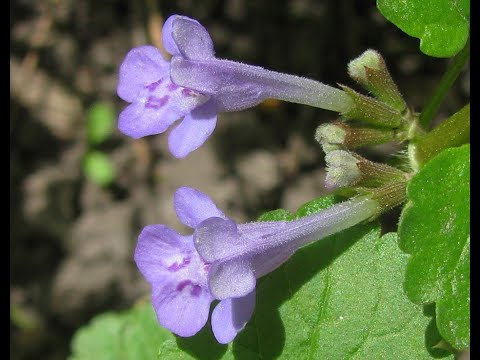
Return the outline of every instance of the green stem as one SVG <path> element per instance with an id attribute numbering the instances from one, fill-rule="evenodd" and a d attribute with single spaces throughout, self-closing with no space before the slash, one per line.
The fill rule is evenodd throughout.
<path id="1" fill-rule="evenodd" d="M 427 102 L 427 104 L 421 113 L 419 121 L 421 126 L 426 129 L 427 129 L 430 123 L 437 111 L 446 94 L 462 70 L 465 63 L 468 59 L 470 54 L 470 39 L 468 39 L 463 49 L 455 56 L 451 65 L 440 81 L 440 84 Z"/>
<path id="2" fill-rule="evenodd" d="M 455 147 L 470 142 L 470 104 L 464 105 L 464 107 L 427 134 L 419 139 L 417 143 L 413 145 L 414 149 L 413 155 L 415 164 L 419 168 L 437 154 L 443 150 L 451 147 Z"/>

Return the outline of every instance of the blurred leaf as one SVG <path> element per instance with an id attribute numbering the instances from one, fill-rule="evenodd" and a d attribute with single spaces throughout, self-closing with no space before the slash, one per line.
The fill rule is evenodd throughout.
<path id="1" fill-rule="evenodd" d="M 329 195 L 309 201 L 298 208 L 296 214 L 296 218 L 299 218 L 311 215 L 327 208 L 338 202 L 339 202 L 339 198 L 334 195 Z"/>
<path id="2" fill-rule="evenodd" d="M 110 184 L 115 178 L 115 169 L 114 165 L 108 157 L 104 153 L 97 151 L 91 151 L 86 154 L 83 161 L 83 169 L 86 176 L 92 181 L 101 186 L 106 186 Z"/>
<path id="3" fill-rule="evenodd" d="M 34 331 L 39 330 L 42 326 L 41 321 L 39 317 L 36 313 L 29 309 L 19 304 L 14 304 L 14 303 L 10 305 L 10 320 L 14 325 L 18 327 L 24 331 Z"/>
<path id="4" fill-rule="evenodd" d="M 72 354 L 68 360 L 111 360 L 150 360 L 156 358 L 160 346 L 164 341 L 175 338 L 169 331 L 159 326 L 154 312 L 150 303 L 144 303 L 138 305 L 127 311 L 119 313 L 110 312 L 99 315 L 92 319 L 89 324 L 81 328 L 74 334 L 71 345 Z"/>
<path id="5" fill-rule="evenodd" d="M 278 210 L 274 210 L 263 213 L 258 219 L 258 221 L 281 221 L 292 220 L 293 216 L 288 210 L 282 209 L 276 209 Z"/>
<path id="6" fill-rule="evenodd" d="M 402 30 L 409 35 L 420 39 L 420 50 L 425 54 L 436 57 L 450 57 L 455 55 L 463 48 L 467 41 L 469 35 L 470 25 L 470 0 L 377 0 L 377 7 L 383 16 Z"/>
<path id="7" fill-rule="evenodd" d="M 89 108 L 87 115 L 87 136 L 89 143 L 95 145 L 100 143 L 106 140 L 112 133 L 114 129 L 116 120 L 116 115 L 114 109 L 109 105 L 105 103 L 96 103 Z"/>
<path id="8" fill-rule="evenodd" d="M 412 254 L 408 263 L 404 287 L 407 295 L 414 303 L 423 304 L 436 302 L 437 324 L 441 335 L 455 348 L 462 349 L 469 347 L 470 343 L 470 178 L 470 144 L 445 150 L 435 157 L 423 167 L 421 171 L 412 178 L 407 189 L 408 202 L 402 214 L 399 226 L 400 246 L 407 253 Z"/>

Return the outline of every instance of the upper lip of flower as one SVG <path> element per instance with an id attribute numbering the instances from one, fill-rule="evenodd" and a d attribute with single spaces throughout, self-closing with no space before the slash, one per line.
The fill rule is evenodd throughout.
<path id="1" fill-rule="evenodd" d="M 274 236 L 282 230 L 286 222 L 271 222 L 249 223 L 250 229 L 243 224 L 238 225 L 232 220 L 213 217 L 205 220 L 196 227 L 194 234 L 194 243 L 197 250 L 204 260 L 211 263 L 218 260 L 227 261 L 240 256 L 247 256 L 258 252 L 260 247 L 264 251 L 281 245 L 281 242 L 276 241 Z M 217 237 L 223 235 L 221 239 Z M 258 228 L 252 228 L 253 225 Z"/>
<path id="2" fill-rule="evenodd" d="M 214 56 L 214 47 L 213 42 L 208 32 L 198 21 L 184 16 L 176 15 L 171 15 L 165 22 L 162 31 L 162 38 L 165 49 L 174 56 L 181 56 L 187 59 L 194 60 L 199 60 L 213 58 Z"/>

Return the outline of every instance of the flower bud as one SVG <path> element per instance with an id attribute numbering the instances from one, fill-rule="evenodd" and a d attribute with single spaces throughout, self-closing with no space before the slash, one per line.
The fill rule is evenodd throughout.
<path id="1" fill-rule="evenodd" d="M 340 187 L 338 188 L 351 186 L 356 184 L 361 180 L 362 175 L 358 166 L 358 159 L 349 152 L 342 150 L 335 150 L 328 153 L 325 157 L 327 168 L 327 174 L 325 180 L 326 187 L 331 188 Z"/>
<path id="2" fill-rule="evenodd" d="M 327 175 L 325 181 L 327 187 L 347 187 L 358 186 L 372 188 L 379 187 L 392 182 L 399 181 L 405 181 L 405 174 L 400 170 L 385 164 L 377 163 L 366 159 L 355 153 L 343 150 L 335 150 L 328 153 L 325 158 L 327 166 Z"/>
<path id="3" fill-rule="evenodd" d="M 371 128 L 348 125 L 340 121 L 336 121 L 333 123 L 323 124 L 318 127 L 315 134 L 315 138 L 321 145 L 325 153 L 335 150 L 344 149 L 355 149 L 367 146 L 376 145 L 389 142 L 395 139 L 395 131 L 383 128 Z"/>
<path id="4" fill-rule="evenodd" d="M 352 78 L 369 91 L 379 100 L 389 105 L 402 113 L 406 108 L 406 104 L 387 68 L 384 60 L 380 53 L 374 50 L 369 49 L 348 64 L 348 72 L 351 78 Z"/>

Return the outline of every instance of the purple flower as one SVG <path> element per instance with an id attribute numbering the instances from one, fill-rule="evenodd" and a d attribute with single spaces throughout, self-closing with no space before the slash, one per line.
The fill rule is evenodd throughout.
<path id="1" fill-rule="evenodd" d="M 176 190 L 174 201 L 177 214 L 181 222 L 195 230 L 193 235 L 183 236 L 163 225 L 151 225 L 144 228 L 139 237 L 135 255 L 137 266 L 152 287 L 152 302 L 160 324 L 181 336 L 191 336 L 198 332 L 207 321 L 211 302 L 216 299 L 220 301 L 213 311 L 211 322 L 215 337 L 221 343 L 229 343 L 244 327 L 254 311 L 256 279 L 272 271 L 282 264 L 300 247 L 310 242 L 318 240 L 352 226 L 375 215 L 378 210 L 378 203 L 366 197 L 353 199 L 307 217 L 292 221 L 255 222 L 238 225 L 224 215 L 206 195 L 192 188 L 183 187 Z"/>
<path id="2" fill-rule="evenodd" d="M 174 14 L 167 19 L 162 30 L 164 47 L 173 56 L 170 63 L 165 60 L 158 49 L 151 46 L 142 46 L 132 49 L 120 66 L 117 94 L 124 100 L 131 103 L 120 115 L 118 124 L 120 131 L 129 136 L 136 138 L 164 132 L 175 121 L 183 117 L 183 121 L 169 134 L 169 148 L 174 157 L 183 158 L 203 144 L 215 128 L 218 113 L 245 109 L 256 105 L 268 98 L 272 98 L 309 105 L 340 112 L 347 112 L 353 104 L 348 95 L 343 91 L 313 80 L 267 70 L 260 67 L 215 58 L 214 54 L 213 43 L 207 30 L 195 20 Z"/>
<path id="3" fill-rule="evenodd" d="M 196 334 L 205 324 L 208 318 L 210 305 L 215 298 L 211 295 L 208 285 L 208 276 L 210 265 L 200 257 L 194 246 L 192 235 L 183 236 L 164 225 L 159 224 L 146 226 L 139 236 L 134 258 L 140 271 L 152 287 L 152 301 L 159 323 L 179 336 L 187 337 Z M 216 306 L 212 314 L 212 328 L 216 338 L 221 343 L 228 343 L 242 330 L 253 313 L 255 302 L 255 290 L 240 298 L 231 298 L 223 300 Z M 212 217 L 217 218 L 226 218 L 222 212 L 218 209 L 208 196 L 192 188 L 183 187 L 176 190 L 174 200 L 175 208 L 178 218 L 186 225 L 194 229 L 204 220 Z"/>

